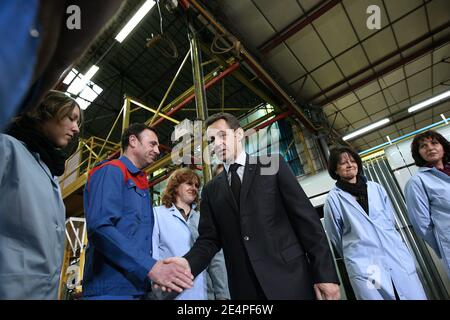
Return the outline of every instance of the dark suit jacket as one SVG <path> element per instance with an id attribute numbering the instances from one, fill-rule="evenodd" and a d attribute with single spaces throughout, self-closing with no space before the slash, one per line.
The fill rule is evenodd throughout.
<path id="1" fill-rule="evenodd" d="M 236 259 L 236 251 L 244 246 L 255 274 L 265 294 L 268 299 L 314 299 L 313 284 L 325 282 L 339 283 L 334 264 L 326 236 L 318 215 L 288 165 L 281 156 L 275 155 L 279 162 L 279 171 L 271 175 L 261 175 L 261 169 L 268 167 L 260 163 L 251 164 L 247 155 L 241 191 L 239 210 L 230 189 L 225 170 L 205 185 L 202 192 L 201 211 L 199 226 L 199 237 L 190 251 L 185 255 L 195 276 L 205 269 L 216 252 L 223 248 L 227 268 L 231 298 L 240 295 L 233 290 L 240 285 L 239 270 L 235 267 L 240 264 Z M 240 223 L 240 230 L 231 230 L 231 220 L 237 216 Z"/>

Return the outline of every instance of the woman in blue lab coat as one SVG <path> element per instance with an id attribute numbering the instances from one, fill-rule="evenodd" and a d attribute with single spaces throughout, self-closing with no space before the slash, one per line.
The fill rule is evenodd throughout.
<path id="1" fill-rule="evenodd" d="M 450 278 L 450 143 L 439 133 L 432 131 L 427 131 L 415 136 L 411 146 L 411 152 L 416 164 L 419 168 L 418 172 L 408 182 L 405 189 L 407 208 L 408 206 L 408 215 L 415 230 L 434 250 L 442 260 L 447 272 Z"/>
<path id="2" fill-rule="evenodd" d="M 181 168 L 174 171 L 169 177 L 167 186 L 163 193 L 162 201 L 163 205 L 158 207 L 154 208 L 154 216 L 155 220 L 152 241 L 154 259 L 162 259 L 177 256 L 182 256 L 188 252 L 199 235 L 198 228 L 200 214 L 196 209 L 196 204 L 198 200 L 198 191 L 200 184 L 200 178 L 194 171 L 188 168 Z M 230 299 L 227 274 L 223 253 L 221 249 L 212 260 L 208 268 L 195 278 L 193 287 L 185 290 L 177 296 L 176 292 L 166 294 L 160 291 L 154 290 L 153 295 L 153 299 L 202 300 L 226 300 Z"/>
<path id="3" fill-rule="evenodd" d="M 328 194 L 324 208 L 324 225 L 329 237 L 337 251 L 344 260 L 351 284 L 357 299 L 364 300 L 426 299 L 422 285 L 418 277 L 413 259 L 395 226 L 394 211 L 386 192 L 383 187 L 376 183 L 368 181 L 362 174 L 362 162 L 358 154 L 349 148 L 339 148 L 331 151 L 328 170 L 331 177 L 337 181 L 336 185 Z"/>
<path id="4" fill-rule="evenodd" d="M 50 91 L 36 109 L 23 114 L 12 123 L 6 134 L 0 134 L 0 299 L 57 299 L 64 252 L 65 236 L 65 209 L 57 177 L 63 174 L 67 155 L 62 151 L 79 132 L 79 125 L 81 118 L 81 110 L 76 101 L 60 91 Z"/>

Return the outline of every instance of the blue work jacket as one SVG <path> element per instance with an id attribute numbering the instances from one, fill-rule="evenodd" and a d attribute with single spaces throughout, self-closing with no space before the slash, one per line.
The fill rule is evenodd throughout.
<path id="1" fill-rule="evenodd" d="M 140 296 L 150 289 L 150 282 L 147 275 L 156 262 L 152 257 L 152 233 L 154 221 L 146 175 L 133 165 L 131 161 L 122 155 L 118 160 L 101 165 L 91 170 L 84 194 L 84 202 L 89 244 L 87 248 L 83 284 L 83 295 L 87 297 L 108 295 L 113 296 Z"/>
<path id="2" fill-rule="evenodd" d="M 27 93 L 29 89 L 37 59 L 39 46 L 41 42 L 40 27 L 38 19 L 40 1 L 36 0 L 1 0 L 0 5 L 0 40 L 2 44 L 0 47 L 0 74 L 9 76 L 0 77 L 0 131 L 4 130 L 7 125 L 15 114 Z"/>

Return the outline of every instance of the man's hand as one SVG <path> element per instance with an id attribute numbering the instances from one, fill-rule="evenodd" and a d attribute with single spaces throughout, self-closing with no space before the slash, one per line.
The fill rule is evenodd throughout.
<path id="1" fill-rule="evenodd" d="M 318 284 L 314 284 L 314 288 L 317 300 L 339 300 L 340 298 L 340 290 L 338 285 L 334 283 L 316 283 Z"/>
<path id="2" fill-rule="evenodd" d="M 175 260 L 176 259 L 184 259 L 182 258 L 170 258 L 162 261 L 158 261 L 148 273 L 148 277 L 155 283 L 161 286 L 165 292 L 166 290 L 170 291 L 173 290 L 179 292 L 192 287 L 193 283 L 192 281 L 193 277 L 190 271 L 189 265 L 186 259 L 186 263 Z M 174 262 L 178 261 L 178 263 Z"/>
<path id="3" fill-rule="evenodd" d="M 174 263 L 187 270 L 190 272 L 191 272 L 190 266 L 188 261 L 185 258 L 181 257 L 171 257 L 163 260 L 164 263 Z"/>

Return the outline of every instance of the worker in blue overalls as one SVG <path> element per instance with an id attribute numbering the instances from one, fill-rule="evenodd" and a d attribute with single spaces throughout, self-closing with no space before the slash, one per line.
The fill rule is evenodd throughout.
<path id="1" fill-rule="evenodd" d="M 142 170 L 155 161 L 159 153 L 159 142 L 155 131 L 144 124 L 134 124 L 125 130 L 122 139 L 123 155 L 118 159 L 100 164 L 89 172 L 89 176 L 84 195 L 84 202 L 89 244 L 86 251 L 86 258 L 83 283 L 83 298 L 88 299 L 112 299 L 129 300 L 142 298 L 151 288 L 150 280 L 169 289 L 181 292 L 183 288 L 189 288 L 193 285 L 191 272 L 175 264 L 163 263 L 152 258 L 152 231 L 154 222 L 147 176 Z"/>

